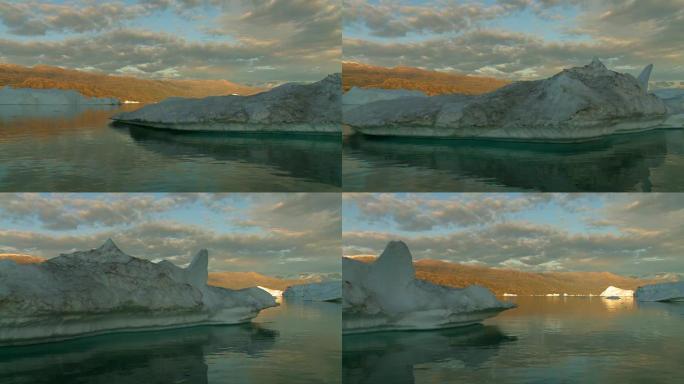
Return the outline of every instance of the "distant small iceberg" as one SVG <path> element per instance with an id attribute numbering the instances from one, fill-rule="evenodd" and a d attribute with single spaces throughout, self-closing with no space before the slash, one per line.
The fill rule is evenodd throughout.
<path id="1" fill-rule="evenodd" d="M 634 291 L 632 290 L 628 290 L 622 289 L 614 286 L 610 286 L 604 290 L 600 295 L 602 297 L 608 298 L 633 297 L 634 295 Z"/>
<path id="2" fill-rule="evenodd" d="M 74 90 L 56 89 L 15 88 L 8 86 L 0 88 L 0 105 L 117 105 L 121 104 L 120 100 L 116 98 L 109 98 L 87 97 Z"/>
<path id="3" fill-rule="evenodd" d="M 272 296 L 278 301 L 278 300 L 282 299 L 283 291 L 281 290 L 273 289 L 261 286 L 257 286 L 257 288 L 264 290 Z"/>
<path id="4" fill-rule="evenodd" d="M 649 302 L 659 302 L 680 301 L 684 301 L 684 281 L 677 282 L 671 282 L 654 284 L 638 287 L 636 291 L 635 296 L 638 301 Z"/>
<path id="5" fill-rule="evenodd" d="M 343 334 L 389 330 L 423 330 L 456 327 L 476 324 L 505 310 L 516 307 L 513 303 L 498 300 L 490 290 L 482 286 L 472 285 L 465 288 L 456 288 L 434 284 L 424 280 L 417 279 L 410 252 L 406 244 L 400 241 L 391 241 L 374 263 L 366 263 L 349 258 L 343 258 Z"/>
<path id="6" fill-rule="evenodd" d="M 288 287 L 282 294 L 285 299 L 292 299 L 306 301 L 317 301 L 321 302 L 328 301 L 338 301 L 342 299 L 342 285 L 341 281 L 329 281 L 325 282 L 321 282 L 305 284 L 295 285 Z"/>

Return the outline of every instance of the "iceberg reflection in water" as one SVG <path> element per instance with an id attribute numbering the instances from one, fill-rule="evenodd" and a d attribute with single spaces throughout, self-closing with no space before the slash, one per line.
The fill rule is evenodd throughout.
<path id="1" fill-rule="evenodd" d="M 414 370 L 421 369 L 421 365 L 438 362 L 448 365 L 454 365 L 467 369 L 476 369 L 497 354 L 498 344 L 516 340 L 505 335 L 495 326 L 472 325 L 468 327 L 454 328 L 431 331 L 401 331 L 348 335 L 343 336 L 343 384 L 368 383 L 415 383 Z"/>
<path id="2" fill-rule="evenodd" d="M 608 300 L 598 297 L 507 297 L 519 306 L 484 322 L 483 326 L 467 330 L 455 329 L 433 331 L 392 332 L 343 336 L 343 378 L 345 383 L 486 383 L 509 384 L 538 383 L 668 383 L 681 375 L 681 363 L 684 359 L 684 303 L 646 303 L 628 299 Z"/>
<path id="3" fill-rule="evenodd" d="M 313 383 L 340 383 L 341 333 L 341 305 L 337 303 L 284 303 L 280 306 L 263 310 L 251 323 L 239 325 L 213 326 L 202 326 L 161 331 L 111 334 L 29 346 L 0 348 L 0 384 L 15 384 L 111 383 L 115 384 L 180 383 L 194 384 L 215 383 L 247 384 L 258 383 L 308 384 Z"/>
<path id="4" fill-rule="evenodd" d="M 257 357 L 273 346 L 279 332 L 250 324 L 230 326 L 201 326 L 167 331 L 134 333 L 112 334 L 63 342 L 21 347 L 0 348 L 0 383 L 73 383 L 79 382 L 120 383 L 208 383 L 206 356 L 214 354 L 226 354 L 231 353 Z"/>
<path id="5" fill-rule="evenodd" d="M 567 192 L 584 191 L 684 191 L 684 130 L 658 130 L 644 133 L 617 135 L 582 143 L 564 144 L 509 142 L 485 140 L 416 139 L 408 138 L 376 138 L 356 134 L 344 137 L 343 162 L 343 187 L 350 191 L 547 191 Z"/>
<path id="6" fill-rule="evenodd" d="M 105 106 L 90 108 L 67 106 L 0 106 L 0 189 L 10 191 L 128 191 L 178 192 L 247 191 L 339 191 L 341 186 L 340 135 L 272 134 L 235 134 L 191 132 L 181 133 L 127 126 L 113 127 L 109 118 L 118 111 L 131 109 L 136 107 L 109 108 Z"/>

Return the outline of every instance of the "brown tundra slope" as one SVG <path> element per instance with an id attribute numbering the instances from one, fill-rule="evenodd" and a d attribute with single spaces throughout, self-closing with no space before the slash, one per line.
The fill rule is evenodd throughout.
<path id="1" fill-rule="evenodd" d="M 232 289 L 240 289 L 249 287 L 260 286 L 272 289 L 283 290 L 290 286 L 308 283 L 317 282 L 312 280 L 298 279 L 283 279 L 265 275 L 255 272 L 214 272 L 209 274 L 208 284 L 215 286 Z"/>
<path id="2" fill-rule="evenodd" d="M 419 90 L 429 95 L 450 94 L 455 93 L 473 95 L 488 93 L 510 83 L 509 81 L 488 77 L 483 77 L 434 71 L 404 66 L 400 66 L 391 68 L 351 62 L 343 62 L 342 75 L 344 92 L 354 87 L 370 88 Z"/>
<path id="3" fill-rule="evenodd" d="M 155 80 L 141 79 L 129 76 L 118 76 L 95 73 L 42 65 L 27 67 L 17 65 L 0 63 L 0 87 L 8 85 L 17 88 L 36 88 L 41 89 L 50 88 L 75 90 L 86 96 L 93 97 L 114 97 L 124 100 L 138 101 L 144 103 L 157 102 L 169 97 L 181 97 L 200 98 L 210 96 L 235 94 L 246 95 L 262 92 L 263 89 L 243 85 L 223 80 Z"/>
<path id="4" fill-rule="evenodd" d="M 46 260 L 40 257 L 23 254 L 0 253 L 0 261 L 5 260 L 12 260 L 19 264 L 29 264 L 40 263 Z"/>
<path id="5" fill-rule="evenodd" d="M 414 261 L 417 278 L 438 284 L 455 287 L 465 287 L 469 285 L 477 284 L 489 288 L 496 294 L 511 293 L 521 295 L 543 295 L 551 293 L 583 295 L 593 294 L 598 295 L 610 285 L 625 289 L 634 289 L 642 285 L 667 281 L 653 279 L 649 280 L 623 276 L 608 272 L 548 272 L 540 273 L 467 265 L 427 259 Z M 373 261 L 374 257 L 359 257 L 355 260 L 367 262 Z"/>

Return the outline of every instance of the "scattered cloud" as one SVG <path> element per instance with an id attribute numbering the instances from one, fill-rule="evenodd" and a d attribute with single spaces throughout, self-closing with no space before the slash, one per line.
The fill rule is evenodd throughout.
<path id="1" fill-rule="evenodd" d="M 347 0 L 345 4 L 344 31 L 344 58 L 384 66 L 407 65 L 434 69 L 448 67 L 461 72 L 514 79 L 531 79 L 549 76 L 566 67 L 587 64 L 594 55 L 608 61 L 616 69 L 636 73 L 647 64 L 655 63 L 654 78 L 658 80 L 684 80 L 684 44 L 680 37 L 684 32 L 684 4 L 683 0 L 634 1 L 600 0 L 500 0 L 496 2 L 442 1 L 425 2 L 418 5 L 404 1 L 393 2 L 379 1 Z"/>
<path id="2" fill-rule="evenodd" d="M 126 253 L 153 260 L 168 259 L 179 265 L 187 264 L 198 250 L 206 247 L 210 253 L 210 269 L 216 271 L 256 271 L 273 275 L 294 275 L 300 273 L 339 272 L 341 219 L 339 196 L 332 194 L 58 194 L 3 194 L 0 198 L 0 252 L 17 252 L 50 258 L 62 253 L 93 248 L 112 237 Z"/>
<path id="3" fill-rule="evenodd" d="M 379 254 L 389 240 L 398 239 L 406 241 L 416 258 L 427 258 L 469 263 L 476 262 L 496 267 L 535 271 L 561 270 L 566 271 L 596 270 L 638 275 L 647 273 L 684 271 L 684 229 L 681 225 L 684 219 L 684 197 L 676 194 L 627 194 L 618 196 L 611 194 L 527 194 L 486 194 L 478 198 L 464 197 L 460 194 L 445 197 L 431 194 L 414 196 L 394 195 L 374 196 L 378 199 L 370 209 L 368 203 L 355 197 L 345 199 L 343 251 L 345 255 Z M 418 206 L 421 216 L 412 226 L 399 222 L 407 218 L 387 214 L 388 210 L 383 207 Z M 473 216 L 461 216 L 461 210 L 452 207 L 471 207 Z M 449 220 L 442 219 L 447 211 Z"/>
<path id="4" fill-rule="evenodd" d="M 87 0 L 64 3 L 28 1 L 20 3 L 0 1 L 0 57 L 14 64 L 29 65 L 42 64 L 76 68 L 91 68 L 108 73 L 127 74 L 150 78 L 185 78 L 214 79 L 219 78 L 248 83 L 265 83 L 277 81 L 313 81 L 340 70 L 341 44 L 341 6 L 334 0 L 292 1 L 279 0 L 259 1 L 189 1 L 169 0 L 141 1 L 131 4 L 120 1 L 95 2 Z"/>

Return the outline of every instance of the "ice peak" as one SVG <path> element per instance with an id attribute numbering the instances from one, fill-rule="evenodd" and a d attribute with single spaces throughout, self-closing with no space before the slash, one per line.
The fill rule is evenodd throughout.
<path id="1" fill-rule="evenodd" d="M 638 77 L 638 81 L 640 85 L 644 92 L 648 92 L 648 85 L 651 73 L 653 68 L 653 64 L 648 64 L 642 71 Z"/>
<path id="2" fill-rule="evenodd" d="M 190 284 L 200 287 L 206 285 L 208 280 L 208 251 L 205 249 L 201 249 L 193 258 L 190 264 L 186 269 L 187 273 L 187 279 Z"/>
<path id="3" fill-rule="evenodd" d="M 412 260 L 412 256 L 408 247 L 403 241 L 390 241 L 382 253 L 374 263 L 374 269 L 388 271 L 391 275 L 396 277 L 398 282 L 408 279 L 413 279 L 415 276 L 415 272 Z"/>
<path id="4" fill-rule="evenodd" d="M 123 253 L 113 241 L 111 238 L 108 238 L 104 244 L 97 249 L 98 251 L 103 252 L 109 253 L 112 252 Z"/>
<path id="5" fill-rule="evenodd" d="M 589 65 L 590 68 L 595 69 L 606 69 L 605 65 L 604 65 L 598 57 L 594 56 L 591 63 Z"/>

